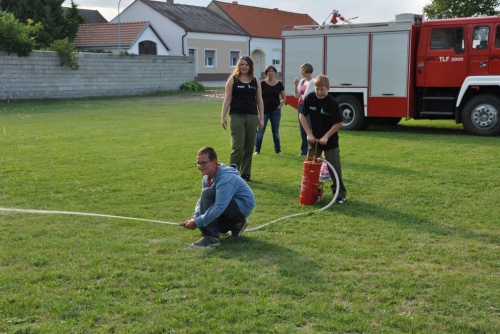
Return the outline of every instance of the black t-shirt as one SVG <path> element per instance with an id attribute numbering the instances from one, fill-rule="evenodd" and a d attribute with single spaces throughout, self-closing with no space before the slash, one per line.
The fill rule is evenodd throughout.
<path id="1" fill-rule="evenodd" d="M 339 106 L 335 99 L 331 95 L 327 95 L 324 99 L 318 99 L 315 93 L 308 94 L 304 101 L 304 105 L 301 112 L 305 116 L 310 115 L 312 130 L 314 137 L 318 139 L 322 137 L 336 124 L 343 121 Z M 325 150 L 337 148 L 339 147 L 338 142 L 339 141 L 338 132 L 335 132 L 329 139 L 326 145 L 322 145 L 318 144 L 318 148 Z"/>
<path id="2" fill-rule="evenodd" d="M 244 83 L 240 81 L 234 76 L 234 81 L 232 89 L 232 97 L 230 105 L 230 109 L 229 114 L 258 114 L 257 109 L 257 102 L 256 98 L 258 85 L 257 86 L 257 81 L 254 77 L 250 83 Z"/>
<path id="3" fill-rule="evenodd" d="M 272 86 L 268 84 L 264 79 L 261 83 L 262 95 L 264 106 L 264 113 L 269 113 L 277 109 L 277 108 L 280 103 L 281 93 L 285 88 L 280 80 L 276 85 Z"/>

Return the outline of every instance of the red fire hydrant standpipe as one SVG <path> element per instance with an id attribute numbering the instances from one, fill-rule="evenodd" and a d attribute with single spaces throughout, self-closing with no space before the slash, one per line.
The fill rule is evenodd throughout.
<path id="1" fill-rule="evenodd" d="M 320 175 L 322 163 L 324 160 L 320 158 L 316 158 L 318 149 L 318 140 L 315 143 L 314 153 L 313 157 L 306 157 L 304 161 L 303 168 L 302 180 L 300 196 L 299 203 L 305 205 L 312 205 L 317 203 L 320 201 L 323 194 L 323 182 L 320 182 Z"/>
<path id="2" fill-rule="evenodd" d="M 333 173 L 333 177 L 335 178 L 336 182 L 336 190 L 332 200 L 324 207 L 311 211 L 298 213 L 282 217 L 260 226 L 252 228 L 245 229 L 245 232 L 252 232 L 260 230 L 269 225 L 280 221 L 285 219 L 297 217 L 299 216 L 311 214 L 318 211 L 322 211 L 326 210 L 332 206 L 335 202 L 338 196 L 340 188 L 339 183 L 339 178 L 337 173 L 333 166 L 327 161 L 320 158 L 316 158 L 319 160 L 326 163 Z"/>
<path id="3" fill-rule="evenodd" d="M 299 203 L 305 205 L 312 205 L 317 203 L 320 201 L 323 194 L 323 182 L 319 182 L 321 168 L 322 164 L 322 160 L 315 157 L 309 157 L 304 160 L 303 166 L 303 170 L 301 188 L 300 194 Z"/>

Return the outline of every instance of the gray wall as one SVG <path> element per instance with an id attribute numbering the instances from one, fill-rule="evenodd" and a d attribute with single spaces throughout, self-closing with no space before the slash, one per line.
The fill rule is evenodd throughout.
<path id="1" fill-rule="evenodd" d="M 8 55 L 0 51 L 0 99 L 23 99 L 54 98 L 61 99 L 93 96 L 122 95 L 149 93 L 158 91 L 179 90 L 182 83 L 194 80 L 194 71 L 193 58 L 184 56 L 126 55 L 79 53 L 78 57 L 79 69 L 75 71 L 60 65 L 60 59 L 57 52 L 47 51 L 33 51 L 29 57 L 19 57 L 15 54 Z"/>

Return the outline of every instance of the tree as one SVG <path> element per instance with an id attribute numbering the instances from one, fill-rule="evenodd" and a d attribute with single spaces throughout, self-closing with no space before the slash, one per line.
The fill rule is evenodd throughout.
<path id="1" fill-rule="evenodd" d="M 72 6 L 65 16 L 61 7 L 64 0 L 0 0 L 0 6 L 6 10 L 14 14 L 19 21 L 24 22 L 29 19 L 42 24 L 42 29 L 38 31 L 36 39 L 38 48 L 48 48 L 55 40 L 62 40 L 67 37 L 72 42 L 78 30 L 78 24 L 84 21 L 72 0 Z"/>
<path id="2" fill-rule="evenodd" d="M 490 15 L 496 15 L 499 13 L 496 9 L 500 4 L 500 0 L 477 0 L 473 1 L 469 0 L 432 0 L 432 2 L 424 7 L 423 11 L 428 18 L 431 19 L 435 17 L 442 18 L 444 15 L 449 18 L 458 17 L 468 17 Z"/>
<path id="3" fill-rule="evenodd" d="M 0 11 L 10 11 L 10 7 L 11 9 L 16 0 L 0 0 Z"/>
<path id="4" fill-rule="evenodd" d="M 0 49 L 8 53 L 16 53 L 20 56 L 28 56 L 30 52 L 34 49 L 36 42 L 34 36 L 37 31 L 41 29 L 41 24 L 33 24 L 33 20 L 28 20 L 27 24 L 25 25 L 15 18 L 13 14 L 8 12 L 0 11 Z"/>
<path id="5" fill-rule="evenodd" d="M 66 23 L 67 21 L 65 32 L 65 34 L 69 41 L 72 42 L 76 36 L 77 33 L 79 28 L 79 25 L 85 23 L 84 19 L 80 14 L 77 7 L 78 5 L 75 4 L 73 0 L 71 2 L 71 6 L 68 10 L 65 15 Z"/>

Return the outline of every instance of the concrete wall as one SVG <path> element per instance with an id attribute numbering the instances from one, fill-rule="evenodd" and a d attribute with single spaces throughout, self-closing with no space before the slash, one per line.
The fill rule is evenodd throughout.
<path id="1" fill-rule="evenodd" d="M 78 57 L 79 69 L 75 71 L 60 65 L 60 59 L 57 52 L 47 51 L 33 51 L 29 57 L 19 57 L 15 54 L 8 55 L 0 51 L 0 99 L 71 98 L 76 98 L 92 96 L 123 95 L 137 94 L 171 90 L 179 90 L 182 83 L 194 80 L 194 72 L 193 57 L 177 56 L 136 55 L 132 56 L 109 54 L 79 53 Z"/>

